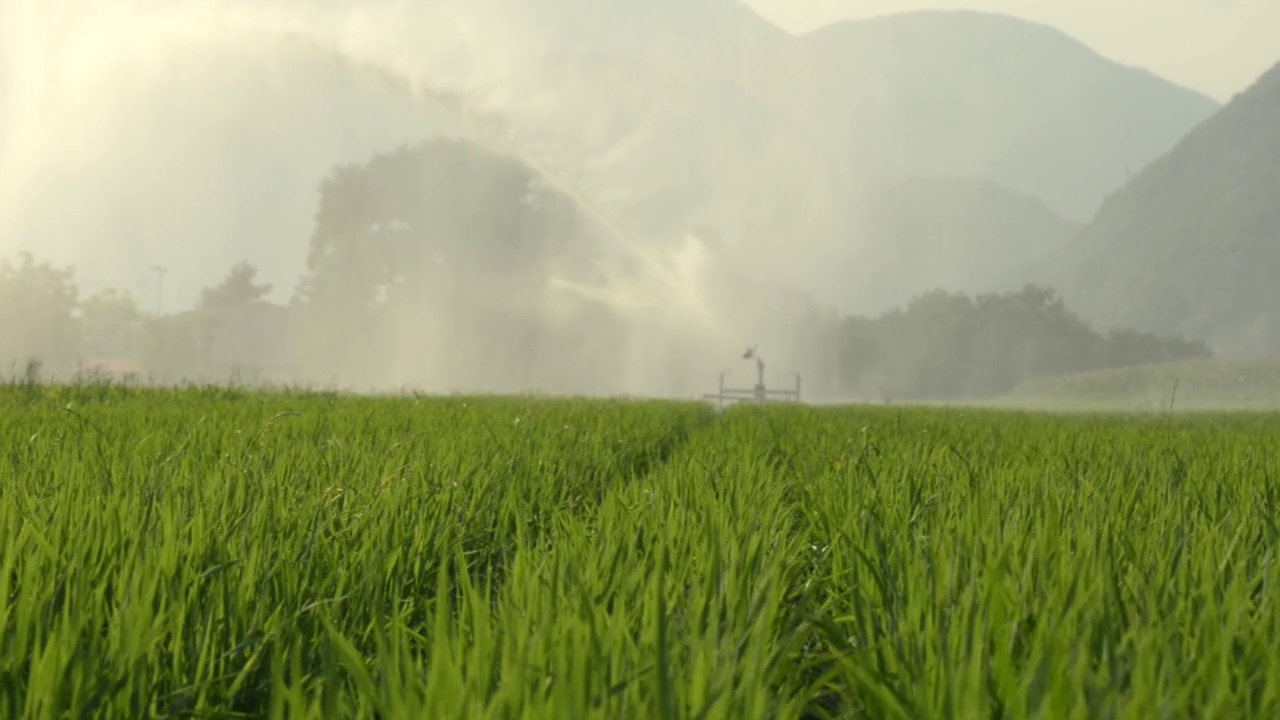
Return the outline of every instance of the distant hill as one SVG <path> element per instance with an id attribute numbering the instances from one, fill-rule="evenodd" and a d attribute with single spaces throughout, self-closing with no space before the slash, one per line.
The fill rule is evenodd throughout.
<path id="1" fill-rule="evenodd" d="M 989 291 L 1012 291 L 1022 287 L 1015 270 L 1057 251 L 1074 237 L 1081 226 L 1050 211 L 1040 199 L 1004 188 L 988 180 L 965 178 L 909 178 L 879 181 L 866 188 L 855 205 L 854 219 L 836 257 L 823 258 L 831 272 L 824 295 L 839 298 L 865 312 L 877 312 L 901 305 L 916 296 L 936 289 L 973 294 Z"/>
<path id="2" fill-rule="evenodd" d="M 757 10 L 789 30 L 803 32 L 841 20 L 939 8 L 984 5 L 1030 21 L 1051 25 L 1089 45 L 1104 55 L 1122 63 L 1144 67 L 1179 84 L 1201 90 L 1223 103 L 1249 84 L 1276 61 L 1276 29 L 1280 27 L 1280 4 L 1271 0 L 1128 0 L 1110 6 L 1120 12 L 1082 11 L 1082 0 L 987 0 L 983 2 L 947 0 L 743 0 Z M 1095 0 L 1093 6 L 1106 7 Z"/>
<path id="3" fill-rule="evenodd" d="M 1165 156 L 1150 165 L 1107 201 L 1079 238 L 1045 264 L 1039 273 L 1043 281 L 1058 287 L 1070 305 L 1095 322 L 1166 333 L 1179 333 L 1208 341 L 1221 354 L 1254 355 L 1280 350 L 1280 68 L 1278 64 L 1211 118 L 1198 127 Z"/>
<path id="4" fill-rule="evenodd" d="M 927 176 L 982 177 L 1043 199 L 1057 214 L 1087 222 L 1105 197 L 1218 108 L 1216 101 L 1144 71 L 1116 64 L 1055 29 L 1006 16 L 969 12 L 913 12 L 868 20 L 840 22 L 794 38 L 785 48 L 770 78 L 780 105 L 790 105 L 798 113 L 812 113 L 803 130 L 814 135 L 825 148 L 832 173 L 864 177 Z"/>

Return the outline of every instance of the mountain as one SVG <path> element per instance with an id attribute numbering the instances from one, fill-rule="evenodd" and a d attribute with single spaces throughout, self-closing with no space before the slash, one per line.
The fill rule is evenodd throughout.
<path id="1" fill-rule="evenodd" d="M 787 44 L 763 82 L 779 103 L 801 113 L 798 130 L 812 135 L 823 147 L 831 173 L 868 177 L 927 176 L 985 177 L 1007 187 L 1042 198 L 1054 212 L 1079 221 L 1089 220 L 1104 197 L 1125 183 L 1128 174 L 1155 159 L 1218 107 L 1217 102 L 1141 70 L 1118 65 L 1055 29 L 1006 16 L 971 12 L 913 12 L 866 20 L 840 22 L 797 37 Z"/>
<path id="2" fill-rule="evenodd" d="M 788 35 L 744 4 L 734 0 L 603 0 L 527 0 L 530 14 L 555 47 L 562 51 L 633 58 L 675 67 L 695 62 L 724 66 L 735 64 L 760 49 L 783 41 Z"/>
<path id="3" fill-rule="evenodd" d="M 1223 103 L 1249 85 L 1275 61 L 1280 38 L 1280 4 L 1272 0 L 1126 0 L 1121 7 L 1110 0 L 877 0 L 805 0 L 743 0 L 763 15 L 792 32 L 803 32 L 841 20 L 865 18 L 918 10 L 976 9 L 1007 14 L 1058 28 L 1118 62 L 1144 67 L 1179 84 L 1203 91 Z"/>
<path id="4" fill-rule="evenodd" d="M 987 180 L 967 178 L 907 178 L 879 181 L 867 187 L 854 204 L 856 218 L 848 232 L 848 241 L 839 244 L 844 254 L 825 257 L 822 264 L 831 270 L 821 285 L 824 294 L 866 314 L 886 311 L 934 289 L 973 294 L 990 291 L 1012 291 L 1020 288 L 1017 270 L 1062 248 L 1073 239 L 1081 226 L 1054 213 L 1039 199 L 1004 188 Z"/>
<path id="5" fill-rule="evenodd" d="M 1079 237 L 1039 270 L 1043 278 L 1059 288 L 1069 305 L 1093 321 L 1204 339 L 1222 353 L 1241 355 L 1280 352 L 1280 163 L 1280 68 L 1278 64 L 1175 146 L 1168 154 L 1149 165 L 1120 191 L 1110 197 Z"/>

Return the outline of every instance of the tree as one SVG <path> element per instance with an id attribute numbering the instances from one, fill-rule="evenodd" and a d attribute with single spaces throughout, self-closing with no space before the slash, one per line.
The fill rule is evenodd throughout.
<path id="1" fill-rule="evenodd" d="M 81 334 L 87 351 L 96 355 L 124 356 L 134 353 L 137 340 L 135 328 L 142 316 L 133 297 L 129 292 L 115 289 L 107 289 L 94 294 L 80 303 L 79 309 Z"/>
<path id="2" fill-rule="evenodd" d="M 493 387 L 490 378 L 513 378 L 537 364 L 536 356 L 549 346 L 564 344 L 546 331 L 540 299 L 552 275 L 584 273 L 592 253 L 577 206 L 524 164 L 459 141 L 437 140 L 373 157 L 367 164 L 340 166 L 320 184 L 320 201 L 306 272 L 296 294 L 305 318 L 303 355 L 313 367 L 344 370 L 348 375 L 419 380 L 425 372 L 438 382 L 455 385 L 464 381 Z"/>
<path id="3" fill-rule="evenodd" d="M 292 319 L 288 310 L 264 301 L 273 289 L 272 284 L 256 283 L 257 269 L 246 261 L 233 266 L 219 285 L 202 290 L 198 310 L 189 319 L 188 334 L 194 337 L 200 355 L 197 361 L 186 359 L 189 366 L 196 367 L 203 373 L 234 372 L 246 367 L 259 368 L 267 364 L 276 365 L 276 359 L 289 353 L 292 333 Z"/>
<path id="4" fill-rule="evenodd" d="M 56 268 L 46 262 L 36 262 L 30 253 L 20 253 L 17 265 L 8 260 L 0 260 L 0 359 L 20 366 L 35 359 L 56 371 L 72 370 L 76 364 L 80 349 L 80 342 L 75 316 L 79 291 L 74 281 L 73 268 Z"/>
<path id="5" fill-rule="evenodd" d="M 272 284 L 254 284 L 258 269 L 246 262 L 240 262 L 232 267 L 220 285 L 202 290 L 199 305 L 200 309 L 207 310 L 239 306 L 262 301 L 273 289 Z"/>
<path id="6" fill-rule="evenodd" d="M 160 381 L 194 380 L 201 377 L 206 365 L 206 359 L 202 339 L 204 328 L 203 318 L 194 312 L 152 318 L 147 321 L 138 342 L 139 357 L 148 377 Z"/>
<path id="7" fill-rule="evenodd" d="M 1167 338 L 1125 330 L 1101 335 L 1068 310 L 1052 290 L 1029 285 L 1016 293 L 980 295 L 976 298 L 936 291 L 916 297 L 903 309 L 891 311 L 875 319 L 851 318 L 842 323 L 834 353 L 842 359 L 841 385 L 844 391 L 873 397 L 877 384 L 890 397 L 910 400 L 969 399 L 995 396 L 1010 391 L 1024 380 L 1119 366 L 1204 358 L 1211 355 L 1206 345 L 1176 337 Z"/>

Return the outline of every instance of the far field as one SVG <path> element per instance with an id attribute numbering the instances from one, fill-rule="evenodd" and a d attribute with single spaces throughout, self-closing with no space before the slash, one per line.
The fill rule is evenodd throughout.
<path id="1" fill-rule="evenodd" d="M 743 407 L 718 415 L 707 405 L 523 399 L 380 399 L 207 390 L 169 391 L 11 386 L 0 390 L 0 717 L 567 718 L 1257 718 L 1280 718 L 1280 414 L 1051 415 L 962 409 Z"/>
<path id="2" fill-rule="evenodd" d="M 1026 383 L 997 404 L 1060 410 L 1119 410 L 1144 412 L 1190 410 L 1266 410 L 1280 412 L 1280 357 L 1248 360 L 1211 360 L 1131 367 L 1041 379 Z"/>

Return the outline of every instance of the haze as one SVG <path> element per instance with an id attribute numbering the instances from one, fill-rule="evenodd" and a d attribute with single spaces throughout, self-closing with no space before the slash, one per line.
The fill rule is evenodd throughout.
<path id="1" fill-rule="evenodd" d="M 1218 108 L 1264 69 L 1261 27 L 1275 12 L 1243 1 L 1221 11 L 1183 0 L 1162 34 L 1140 26 L 1155 2 L 1119 18 L 1067 2 L 950 5 L 1006 12 L 1056 25 L 1106 56 L 1033 26 L 985 16 L 943 15 L 802 38 L 781 29 L 883 13 L 888 3 L 753 3 L 759 14 L 731 0 L 471 0 L 331 2 L 312 0 L 8 0 L 0 13 L 0 255 L 74 266 L 81 299 L 112 289 L 131 295 L 143 317 L 97 345 L 56 340 L 38 312 L 11 334 L 6 362 L 37 355 L 52 368 L 80 368 L 96 357 L 136 356 L 144 319 L 151 348 L 168 345 L 168 380 L 203 378 L 217 365 L 249 365 L 270 344 L 278 380 L 383 390 L 514 391 L 692 396 L 712 388 L 721 370 L 749 385 L 753 370 L 739 359 L 744 347 L 759 344 L 777 384 L 804 373 L 814 396 L 840 397 L 828 341 L 842 315 L 883 313 L 934 287 L 973 293 L 1017 288 L 1023 268 L 1061 247 L 1113 192 Z M 156 330 L 205 317 L 186 314 L 241 261 L 270 285 L 240 309 L 239 351 L 221 350 L 216 329 Z M 442 137 L 460 145 L 431 145 L 423 156 L 451 164 L 454 182 L 420 179 L 442 195 L 392 204 L 405 191 L 367 162 Z M 909 253 L 888 232 L 920 235 L 903 217 L 958 231 L 948 251 Z M 504 205 L 498 193 L 517 164 L 536 176 L 526 195 Z M 970 238 L 1016 225 L 1026 237 L 977 251 Z M 450 193 L 456 203 L 412 221 L 406 216 Z M 560 227 L 546 209 L 563 200 L 574 216 Z M 482 242 L 468 233 L 492 219 L 495 234 Z M 431 243 L 394 239 L 405 224 Z M 1004 67 L 979 36 L 1011 52 Z M 1146 66 L 1164 78 L 1118 66 L 1107 59 Z M 1214 51 L 1237 28 L 1231 55 Z M 501 251 L 513 232 L 527 245 Z"/>
<path id="2" fill-rule="evenodd" d="M 916 10 L 971 10 L 1001 13 L 1056 27 L 1119 62 L 1143 68 L 1224 101 L 1244 89 L 1276 61 L 1280 40 L 1280 3 L 1265 0 L 1028 0 L 750 0 L 751 7 L 791 32 L 803 32 L 844 19 L 861 19 Z"/>

